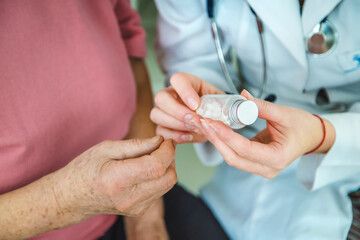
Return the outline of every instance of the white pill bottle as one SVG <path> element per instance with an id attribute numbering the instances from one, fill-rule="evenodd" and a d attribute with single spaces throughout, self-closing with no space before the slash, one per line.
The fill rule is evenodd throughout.
<path id="1" fill-rule="evenodd" d="M 251 124 L 255 122 L 258 116 L 258 110 L 257 106 L 254 102 L 247 99 L 240 95 L 227 95 L 217 94 L 215 95 L 205 95 L 201 97 L 201 103 L 199 107 L 196 112 L 204 118 L 209 118 L 214 120 L 218 120 L 222 122 L 230 127 L 234 129 L 239 129 Z"/>

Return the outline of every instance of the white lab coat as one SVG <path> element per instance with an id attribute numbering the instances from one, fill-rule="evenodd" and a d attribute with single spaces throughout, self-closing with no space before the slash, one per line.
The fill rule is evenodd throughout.
<path id="1" fill-rule="evenodd" d="M 263 22 L 265 44 L 268 66 L 268 79 L 264 96 L 270 93 L 277 95 L 276 103 L 301 108 L 320 115 L 330 121 L 336 129 L 336 138 L 333 148 L 326 154 L 313 154 L 300 158 L 287 168 L 275 179 L 269 180 L 240 171 L 224 164 L 221 156 L 210 143 L 195 145 L 200 158 L 207 165 L 222 164 L 213 179 L 202 191 L 202 195 L 226 231 L 232 239 L 346 239 L 351 223 L 352 215 L 351 203 L 346 194 L 360 188 L 360 64 L 354 57 L 360 53 L 360 0 L 306 0 L 300 16 L 299 0 L 247 0 L 218 0 L 215 9 L 215 15 L 222 37 L 223 50 L 226 52 L 231 45 L 241 62 L 241 71 L 246 80 L 246 88 L 256 96 L 262 81 L 262 57 L 259 37 L 254 14 L 250 10 L 250 5 Z M 168 76 L 176 72 L 188 72 L 196 75 L 224 90 L 229 90 L 219 64 L 211 33 L 204 0 L 156 0 L 159 12 L 158 58 Z M 326 17 L 336 27 L 338 34 L 338 40 L 333 50 L 319 57 L 310 56 L 305 50 L 305 39 L 314 26 Z M 320 88 L 327 88 L 330 103 L 346 103 L 347 111 L 326 110 L 315 103 L 316 96 Z M 251 127 L 241 130 L 241 134 L 251 137 L 264 127 L 264 122 L 260 120 Z"/>

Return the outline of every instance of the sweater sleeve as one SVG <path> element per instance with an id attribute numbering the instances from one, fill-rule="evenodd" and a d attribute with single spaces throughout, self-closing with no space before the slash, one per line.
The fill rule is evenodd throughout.
<path id="1" fill-rule="evenodd" d="M 114 10 L 117 17 L 122 38 L 124 42 L 128 55 L 132 57 L 142 58 L 146 57 L 146 42 L 145 44 L 146 37 L 145 32 L 141 25 L 141 20 L 139 14 L 131 7 L 130 0 L 118 0 L 115 5 Z"/>

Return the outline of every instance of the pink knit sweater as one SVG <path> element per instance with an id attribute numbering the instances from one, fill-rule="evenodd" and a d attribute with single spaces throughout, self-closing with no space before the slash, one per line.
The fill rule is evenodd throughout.
<path id="1" fill-rule="evenodd" d="M 105 139 L 121 139 L 127 134 L 130 120 L 135 110 L 136 92 L 133 76 L 128 57 L 144 57 L 146 53 L 144 41 L 145 35 L 136 12 L 131 9 L 129 0 L 0 0 L 0 180 L 0 194 L 22 187 L 47 174 L 61 168 L 85 150 Z M 115 215 L 99 215 L 73 226 L 41 235 L 34 239 L 87 239 L 97 239 L 114 223 Z"/>

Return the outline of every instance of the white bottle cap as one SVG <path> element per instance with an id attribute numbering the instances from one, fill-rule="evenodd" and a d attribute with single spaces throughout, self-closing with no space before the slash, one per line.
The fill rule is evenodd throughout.
<path id="1" fill-rule="evenodd" d="M 258 109 L 256 104 L 252 101 L 247 100 L 242 102 L 241 102 L 236 111 L 237 117 L 240 122 L 245 125 L 250 125 L 255 122 L 258 116 Z"/>

